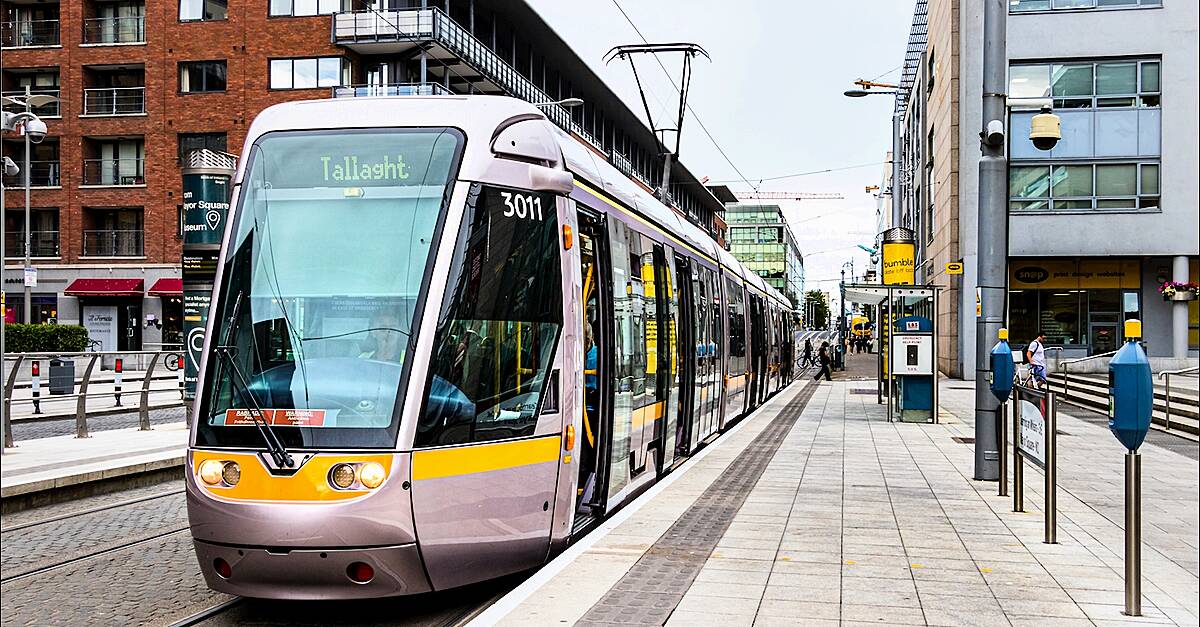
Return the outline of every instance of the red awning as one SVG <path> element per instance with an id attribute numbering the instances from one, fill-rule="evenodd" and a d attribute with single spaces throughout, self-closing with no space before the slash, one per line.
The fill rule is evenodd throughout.
<path id="1" fill-rule="evenodd" d="M 147 293 L 152 296 L 182 296 L 182 279 L 178 278 L 163 278 L 156 281 L 151 287 Z"/>
<path id="2" fill-rule="evenodd" d="M 144 291 L 144 279 L 115 279 L 82 278 L 74 280 L 63 293 L 70 296 L 90 296 L 94 297 L 109 296 L 142 296 Z"/>

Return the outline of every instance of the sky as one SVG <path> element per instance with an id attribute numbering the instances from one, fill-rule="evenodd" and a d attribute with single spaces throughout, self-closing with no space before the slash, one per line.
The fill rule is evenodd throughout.
<path id="1" fill-rule="evenodd" d="M 814 2 L 810 0 L 748 0 L 716 2 L 708 0 L 527 0 L 641 119 L 646 117 L 627 61 L 604 65 L 603 56 L 615 45 L 643 43 L 619 9 L 623 9 L 650 43 L 689 42 L 701 45 L 713 60 L 695 59 L 688 104 L 696 115 L 685 118 L 679 158 L 698 177 L 727 184 L 736 191 L 751 191 L 743 177 L 762 191 L 840 192 L 845 199 L 781 203 L 806 260 L 807 289 L 836 292 L 839 272 L 845 262 L 852 261 L 858 274 L 869 264 L 868 255 L 854 246 L 874 244 L 876 198 L 863 188 L 881 183 L 890 144 L 893 98 L 884 95 L 852 99 L 842 95 L 857 78 L 898 81 L 913 8 L 912 0 L 857 0 L 853 2 Z M 648 56 L 636 60 L 652 112 L 659 127 L 672 121 L 678 96 L 667 76 Z M 679 82 L 680 55 L 662 57 L 673 81 Z M 764 179 L 832 169 L 837 171 L 773 180 Z M 697 117 L 727 156 L 727 160 L 697 122 Z"/>

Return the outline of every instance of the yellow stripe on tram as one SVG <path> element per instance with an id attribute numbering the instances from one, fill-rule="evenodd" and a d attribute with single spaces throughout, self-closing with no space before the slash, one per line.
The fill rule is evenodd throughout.
<path id="1" fill-rule="evenodd" d="M 500 470 L 548 462 L 557 462 L 561 437 L 557 433 L 549 436 L 516 441 L 478 444 L 460 447 L 414 451 L 412 458 L 412 480 L 434 479 Z"/>

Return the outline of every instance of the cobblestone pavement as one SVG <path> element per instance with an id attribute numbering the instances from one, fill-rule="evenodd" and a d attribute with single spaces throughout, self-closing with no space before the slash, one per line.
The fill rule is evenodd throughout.
<path id="1" fill-rule="evenodd" d="M 0 547 L 0 578 L 7 579 L 38 569 L 65 562 L 163 533 L 185 529 L 187 524 L 184 494 L 177 493 L 146 501 L 94 512 L 71 516 L 63 519 L 5 532 Z"/>
<path id="2" fill-rule="evenodd" d="M 25 422 L 18 419 L 12 426 L 14 439 L 18 444 L 22 440 L 26 440 L 75 434 L 75 421 L 71 419 L 62 420 Z M 135 407 L 132 411 L 126 413 L 88 417 L 88 431 L 99 431 L 135 427 L 139 425 L 139 414 Z M 183 407 L 170 407 L 150 411 L 150 419 L 152 426 L 185 421 L 185 411 Z"/>
<path id="3" fill-rule="evenodd" d="M 231 598 L 207 588 L 199 572 L 190 537 L 185 531 L 0 585 L 0 612 L 5 626 L 88 625 L 164 625 Z"/>
<path id="4" fill-rule="evenodd" d="M 171 480 L 131 489 L 91 496 L 16 512 L 4 515 L 0 531 L 6 532 L 11 528 L 97 508 L 183 489 L 181 481 Z"/>

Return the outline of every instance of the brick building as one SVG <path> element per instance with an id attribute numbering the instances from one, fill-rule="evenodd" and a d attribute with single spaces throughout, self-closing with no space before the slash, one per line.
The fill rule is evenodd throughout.
<path id="1" fill-rule="evenodd" d="M 507 94 L 540 103 L 582 97 L 582 107 L 545 106 L 547 115 L 649 190 L 661 180 L 661 145 L 655 136 L 523 0 L 458 0 L 433 3 L 386 0 L 3 0 L 0 4 L 0 38 L 3 46 L 2 87 L 5 96 L 23 96 L 26 91 L 57 96 L 61 101 L 35 110 L 48 124 L 49 136 L 31 152 L 31 248 L 40 281 L 32 296 L 32 320 L 83 323 L 111 349 L 128 350 L 180 339 L 180 154 L 201 147 L 239 153 L 248 124 L 261 109 L 283 101 L 330 97 L 456 93 Z M 24 226 L 24 175 L 5 180 L 6 284 L 9 322 L 23 322 L 21 268 Z M 716 234 L 723 227 L 721 203 L 678 161 L 672 167 L 671 199 L 680 214 Z M 21 164 L 25 154 L 21 137 L 5 136 L 3 153 Z"/>

